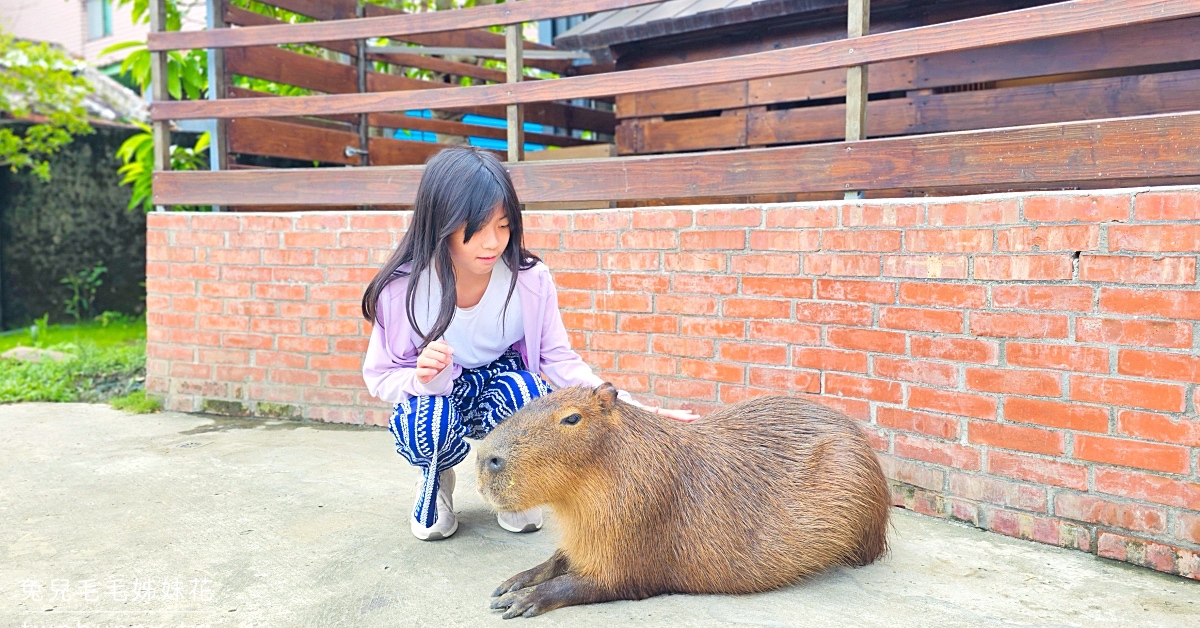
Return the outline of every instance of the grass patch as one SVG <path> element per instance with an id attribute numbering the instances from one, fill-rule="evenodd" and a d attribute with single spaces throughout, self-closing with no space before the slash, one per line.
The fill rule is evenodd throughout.
<path id="1" fill-rule="evenodd" d="M 104 325 L 98 322 L 72 326 L 52 326 L 38 334 L 38 339 L 35 343 L 26 329 L 0 335 L 0 353 L 15 346 L 37 346 L 69 354 L 69 358 L 61 362 L 47 361 L 37 363 L 0 359 L 0 403 L 36 401 L 71 402 L 99 402 L 143 390 L 145 377 L 145 320 L 123 318 Z"/>
<path id="2" fill-rule="evenodd" d="M 115 409 L 137 414 L 142 414 L 158 412 L 161 408 L 160 402 L 156 399 L 146 396 L 145 390 L 136 390 L 126 395 L 112 398 L 108 401 Z"/>

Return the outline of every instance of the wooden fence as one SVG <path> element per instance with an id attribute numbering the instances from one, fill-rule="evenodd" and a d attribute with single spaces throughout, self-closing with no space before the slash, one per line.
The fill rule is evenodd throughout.
<path id="1" fill-rule="evenodd" d="M 440 145 L 365 137 L 363 127 L 396 124 L 397 112 L 416 109 L 458 110 L 509 118 L 509 149 L 522 145 L 521 120 L 612 133 L 615 123 L 610 113 L 560 103 L 571 99 L 602 98 L 712 85 L 714 94 L 730 83 L 835 72 L 846 73 L 845 142 L 670 155 L 513 163 L 511 170 L 521 198 L 527 202 L 710 198 L 757 194 L 925 190 L 969 192 L 984 189 L 1115 186 L 1123 182 L 1183 183 L 1200 180 L 1200 111 L 873 139 L 866 96 L 869 68 L 931 55 L 944 55 L 1056 37 L 1077 37 L 1140 25 L 1176 29 L 1200 12 L 1200 0 L 1076 0 L 932 25 L 737 56 L 658 67 L 561 78 L 463 87 L 438 87 L 428 82 L 360 70 L 277 48 L 273 44 L 314 42 L 333 50 L 356 52 L 366 38 L 383 37 L 428 44 L 498 46 L 498 34 L 473 30 L 486 25 L 506 25 L 511 34 L 522 22 L 645 4 L 651 0 L 534 0 L 428 14 L 394 15 L 374 8 L 351 20 L 344 2 L 324 3 L 313 0 L 274 0 L 270 3 L 328 21 L 300 24 L 274 24 L 234 11 L 225 11 L 225 21 L 246 26 L 187 32 L 153 32 L 149 38 L 156 78 L 152 118 L 159 138 L 154 193 L 155 203 L 309 207 L 333 205 L 406 204 L 412 202 L 422 166 L 381 166 L 401 159 L 417 164 Z M 340 146 L 361 139 L 364 167 L 340 168 L 164 172 L 167 120 L 224 119 L 242 141 L 229 149 L 285 151 L 283 144 Z M 282 82 L 305 81 L 326 95 L 283 97 L 237 92 L 206 101 L 167 101 L 160 68 L 165 51 L 188 48 L 224 49 L 229 70 Z M 849 1 L 850 35 L 867 32 L 868 1 Z M 356 124 L 355 131 L 299 125 L 297 120 L 316 118 Z M 446 60 L 406 58 L 399 60 L 451 72 Z M 520 47 L 510 35 L 506 58 L 520 68 Z M 531 59 L 526 62 L 564 70 L 562 62 Z M 331 153 L 329 162 L 349 164 L 356 160 Z M 430 120 L 427 128 L 463 130 Z M 474 70 L 484 81 L 501 78 Z M 509 159 L 519 161 L 519 151 L 510 150 Z"/>

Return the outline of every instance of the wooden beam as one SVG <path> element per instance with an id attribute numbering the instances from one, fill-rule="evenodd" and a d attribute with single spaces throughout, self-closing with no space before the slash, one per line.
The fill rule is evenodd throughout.
<path id="1" fill-rule="evenodd" d="M 259 155 L 346 165 L 360 165 L 359 155 L 348 155 L 346 149 L 359 146 L 359 135 L 355 131 L 326 129 L 307 125 L 257 119 L 236 119 L 229 122 L 231 151 L 235 153 Z M 401 164 L 422 164 L 431 156 L 450 145 L 427 142 L 370 137 L 368 146 L 369 166 L 387 166 Z M 315 174 L 323 169 L 304 169 Z M 295 198 L 287 202 L 302 203 Z M 349 199 L 342 199 L 336 203 L 344 203 Z"/>
<path id="2" fill-rule="evenodd" d="M 661 2 L 661 0 L 526 0 L 499 5 L 489 5 L 463 9 L 372 17 L 361 20 L 339 20 L 214 31 L 203 30 L 168 33 L 153 33 L 147 44 L 151 51 L 160 51 L 201 48 L 231 47 L 362 39 L 378 37 L 400 38 L 409 35 L 473 29 L 593 13 Z"/>
<path id="3" fill-rule="evenodd" d="M 864 64 L 847 68 L 846 72 L 845 141 L 850 142 L 866 139 L 867 135 L 868 73 L 868 66 Z M 848 11 L 848 39 L 852 40 L 867 35 L 869 31 L 870 0 L 849 0 Z M 860 199 L 864 197 L 862 190 L 846 190 L 845 199 Z"/>
<path id="4" fill-rule="evenodd" d="M 1127 118 L 812 145 L 691 154 L 512 164 L 509 168 L 521 199 L 526 202 L 648 199 L 882 189 L 931 188 L 966 185 L 995 186 L 1084 181 L 1192 177 L 1200 174 L 1200 112 Z M 266 172 L 261 171 L 156 173 L 154 202 L 166 204 L 341 204 L 412 203 L 423 167 L 307 169 Z"/>
<path id="5" fill-rule="evenodd" d="M 648 85 L 663 88 L 704 85 L 866 64 L 1097 30 L 1137 23 L 1146 23 L 1200 14 L 1200 0 L 1072 0 L 1060 3 L 859 38 L 720 59 L 592 76 L 582 76 L 512 85 L 490 85 L 462 88 L 378 94 L 299 97 L 284 99 L 161 103 L 152 106 L 152 119 L 304 115 L 389 111 L 435 107 L 449 109 L 492 104 L 503 105 L 606 96 L 644 91 Z"/>
<path id="6" fill-rule="evenodd" d="M 160 120 L 151 122 L 151 128 L 153 147 L 153 165 L 155 173 L 169 171 L 171 167 L 170 156 L 171 151 L 170 147 L 171 143 L 169 120 Z M 167 83 L 167 56 L 165 52 L 157 51 L 150 54 L 151 86 L 151 97 L 153 102 L 166 102 L 169 98 Z M 150 0 L 149 6 L 150 28 L 151 32 L 162 32 L 165 27 L 165 0 Z M 164 206 L 158 205 L 155 211 L 164 211 Z"/>
<path id="7" fill-rule="evenodd" d="M 506 82 L 511 85 L 521 82 L 523 76 L 524 60 L 523 39 L 521 31 L 522 25 L 518 23 L 506 26 L 506 46 L 505 50 L 506 68 Z M 509 162 L 518 162 L 523 160 L 524 154 L 524 112 L 523 105 L 516 104 L 506 106 L 506 128 L 507 158 Z"/>
<path id="8" fill-rule="evenodd" d="M 224 49 L 209 49 L 207 53 L 208 77 L 208 95 L 211 100 L 218 100 L 228 97 L 228 73 L 226 72 L 225 53 Z M 210 139 L 210 169 L 218 171 L 228 169 L 229 160 L 227 120 L 216 119 Z M 206 0 L 206 27 L 211 28 L 223 28 L 227 26 L 224 20 L 225 13 L 228 8 L 228 0 Z M 221 211 L 221 206 L 213 206 L 213 211 Z"/>

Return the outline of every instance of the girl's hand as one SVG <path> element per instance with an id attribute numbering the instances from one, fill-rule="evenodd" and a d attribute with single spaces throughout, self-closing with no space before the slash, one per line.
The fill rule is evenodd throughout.
<path id="1" fill-rule="evenodd" d="M 670 409 L 658 407 L 652 407 L 647 410 L 666 417 L 686 422 L 690 422 L 699 418 L 699 416 L 685 409 Z"/>
<path id="2" fill-rule="evenodd" d="M 451 365 L 452 361 L 453 349 L 443 341 L 437 340 L 429 343 L 424 349 L 417 359 L 416 378 L 422 384 L 427 384 L 443 370 Z"/>

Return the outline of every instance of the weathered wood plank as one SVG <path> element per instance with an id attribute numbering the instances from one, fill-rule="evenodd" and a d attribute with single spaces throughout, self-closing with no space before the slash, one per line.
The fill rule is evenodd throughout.
<path id="1" fill-rule="evenodd" d="M 501 5 L 489 5 L 463 9 L 295 24 L 251 27 L 242 29 L 183 31 L 160 33 L 147 40 L 151 51 L 203 48 L 249 46 L 390 37 L 403 38 L 408 35 L 482 28 L 584 14 L 607 10 L 656 3 L 662 0 L 527 0 Z"/>
<path id="2" fill-rule="evenodd" d="M 516 163 L 508 166 L 522 201 L 619 200 L 832 191 L 940 187 L 969 184 L 995 186 L 1047 182 L 1190 177 L 1200 175 L 1200 112 L 1127 118 L 823 144 L 675 155 L 624 157 L 595 160 Z M 307 169 L 289 171 L 165 172 L 155 174 L 154 199 L 160 204 L 364 204 L 412 202 L 423 168 L 419 167 Z"/>
<path id="3" fill-rule="evenodd" d="M 728 115 L 657 122 L 649 122 L 638 119 L 623 121 L 622 126 L 627 127 L 618 133 L 618 146 L 621 154 L 642 154 L 703 150 L 747 146 L 747 109 L 734 110 Z"/>
<path id="4" fill-rule="evenodd" d="M 583 76 L 513 85 L 489 85 L 463 88 L 375 94 L 315 96 L 284 99 L 161 103 L 152 107 L 153 119 L 215 118 L 373 112 L 433 107 L 454 108 L 494 104 L 514 104 L 606 96 L 644 91 L 647 85 L 666 88 L 719 83 L 880 62 L 1047 37 L 1106 29 L 1121 25 L 1151 22 L 1200 14 L 1200 0 L 1072 0 L 1066 2 L 918 28 L 808 46 L 708 61 L 593 76 Z"/>
<path id="5" fill-rule="evenodd" d="M 355 132 L 321 128 L 309 125 L 258 119 L 234 119 L 229 122 L 230 146 L 231 152 L 348 165 L 359 165 L 359 156 L 345 156 L 346 147 L 359 147 L 359 135 Z M 430 156 L 450 145 L 419 141 L 400 140 L 371 137 L 369 141 L 369 163 L 374 166 L 405 164 L 423 164 Z"/>

